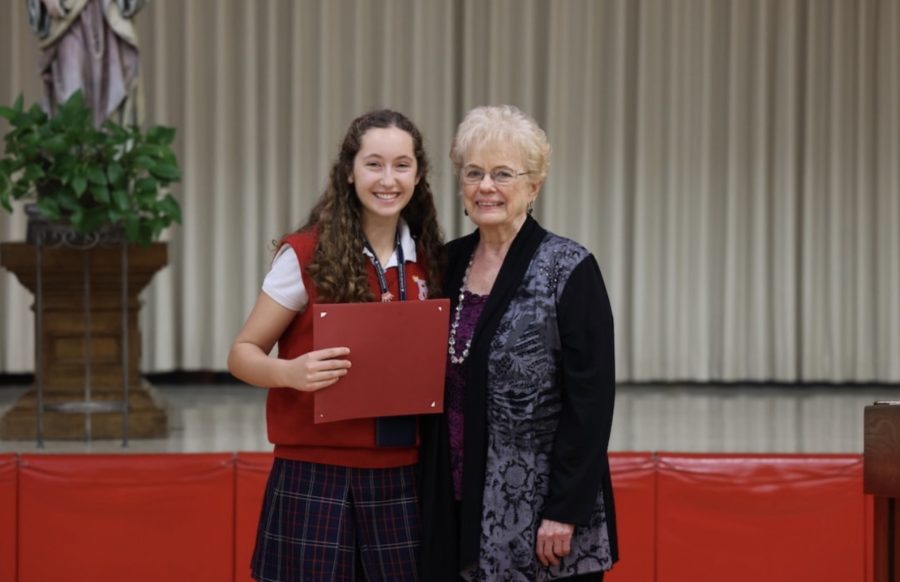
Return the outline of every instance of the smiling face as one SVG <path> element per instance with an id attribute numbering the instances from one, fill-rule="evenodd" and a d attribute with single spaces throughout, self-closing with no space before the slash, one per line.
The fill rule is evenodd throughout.
<path id="1" fill-rule="evenodd" d="M 476 149 L 465 156 L 463 170 L 475 168 L 482 170 L 485 174 L 480 182 L 471 184 L 460 178 L 465 208 L 471 220 L 482 230 L 517 232 L 525 221 L 529 203 L 536 199 L 541 183 L 533 183 L 527 175 L 518 176 L 509 184 L 497 185 L 489 175 L 493 171 L 504 168 L 515 174 L 528 171 L 524 164 L 523 157 L 517 149 L 511 146 L 501 144 L 494 146 L 487 146 Z"/>
<path id="2" fill-rule="evenodd" d="M 347 180 L 355 187 L 356 195 L 362 205 L 361 216 L 363 225 L 381 222 L 397 222 L 401 212 L 411 199 L 419 177 L 412 136 L 405 131 L 395 127 L 387 128 L 371 128 L 362 136 L 360 149 L 354 159 L 352 173 Z"/>

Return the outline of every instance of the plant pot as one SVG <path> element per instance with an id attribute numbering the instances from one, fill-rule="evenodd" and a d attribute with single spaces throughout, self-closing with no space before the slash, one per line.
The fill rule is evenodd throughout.
<path id="1" fill-rule="evenodd" d="M 89 234 L 78 233 L 68 220 L 51 220 L 44 217 L 35 203 L 25 204 L 27 219 L 25 240 L 27 244 L 36 245 L 40 242 L 41 246 L 69 246 L 77 248 L 86 248 L 100 244 L 119 244 L 123 241 L 124 233 L 121 228 L 108 226 Z"/>

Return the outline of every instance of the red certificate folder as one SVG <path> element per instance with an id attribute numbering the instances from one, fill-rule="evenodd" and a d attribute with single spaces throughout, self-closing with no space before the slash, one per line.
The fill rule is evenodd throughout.
<path id="1" fill-rule="evenodd" d="M 350 349 L 349 359 L 352 365 L 347 374 L 334 384 L 314 393 L 314 424 L 357 418 L 366 418 L 442 412 L 447 348 L 450 303 L 447 299 L 331 304 L 313 304 L 314 349 L 345 346 Z"/>

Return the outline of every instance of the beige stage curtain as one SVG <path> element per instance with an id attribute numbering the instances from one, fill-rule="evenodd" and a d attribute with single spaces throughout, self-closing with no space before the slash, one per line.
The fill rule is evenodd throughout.
<path id="1" fill-rule="evenodd" d="M 454 237 L 471 229 L 461 214 L 447 152 L 455 125 L 472 105 L 510 102 L 533 114 L 549 133 L 554 152 L 550 174 L 534 215 L 548 228 L 580 241 L 597 254 L 612 297 L 617 325 L 617 376 L 621 381 L 734 380 L 900 382 L 900 3 L 890 0 L 297 0 L 154 0 L 138 17 L 148 121 L 176 126 L 184 180 L 176 192 L 183 205 L 185 225 L 169 230 L 171 264 L 144 295 L 144 371 L 224 369 L 228 346 L 254 301 L 269 260 L 272 240 L 301 223 L 319 193 L 348 121 L 366 109 L 385 106 L 407 112 L 423 129 L 434 167 L 431 179 L 446 233 Z M 19 0 L 0 0 L 0 99 L 7 104 L 20 92 L 37 99 L 36 47 Z M 32 370 L 31 298 L 5 272 L 0 280 L 0 373 Z M 0 240 L 22 238 L 24 219 L 0 213 Z"/>

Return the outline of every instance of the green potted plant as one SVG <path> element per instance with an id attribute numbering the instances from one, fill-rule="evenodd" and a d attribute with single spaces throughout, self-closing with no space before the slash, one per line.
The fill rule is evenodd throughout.
<path id="1" fill-rule="evenodd" d="M 85 235 L 122 229 L 129 241 L 145 245 L 155 239 L 172 223 L 181 221 L 181 207 L 168 191 L 170 185 L 180 180 L 181 176 L 176 157 L 171 147 L 176 132 L 173 128 L 154 126 L 145 131 L 136 126 L 126 127 L 108 119 L 99 129 L 93 125 L 91 112 L 80 91 L 59 106 L 56 116 L 48 116 L 37 104 L 26 110 L 21 95 L 11 107 L 0 107 L 0 117 L 8 119 L 11 129 L 4 137 L 5 151 L 0 160 L 0 206 L 12 213 L 11 201 L 34 196 L 36 213 L 45 220 L 68 222 L 77 234 Z"/>

